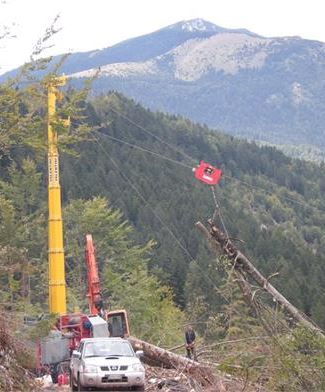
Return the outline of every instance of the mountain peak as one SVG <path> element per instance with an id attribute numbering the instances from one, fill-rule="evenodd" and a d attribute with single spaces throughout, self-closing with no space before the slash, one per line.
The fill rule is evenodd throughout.
<path id="1" fill-rule="evenodd" d="M 245 34 L 257 37 L 258 35 L 249 31 L 250 30 L 240 28 L 238 29 L 229 29 L 215 25 L 215 24 L 200 18 L 194 19 L 181 21 L 172 25 L 166 27 L 161 30 L 166 30 L 166 29 L 185 32 L 196 34 L 194 33 L 202 34 L 206 35 L 206 34 L 210 35 L 222 33 L 236 33 Z"/>
<path id="2" fill-rule="evenodd" d="M 199 18 L 195 19 L 180 22 L 173 26 L 181 27 L 180 28 L 184 31 L 191 31 L 189 32 L 198 31 L 212 31 L 219 32 L 221 28 L 214 24 L 203 19 Z"/>

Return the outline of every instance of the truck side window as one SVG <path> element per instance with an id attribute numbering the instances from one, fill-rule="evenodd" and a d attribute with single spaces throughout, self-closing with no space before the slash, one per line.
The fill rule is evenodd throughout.
<path id="1" fill-rule="evenodd" d="M 84 343 L 81 343 L 79 346 L 77 351 L 81 353 L 82 353 L 84 345 Z"/>

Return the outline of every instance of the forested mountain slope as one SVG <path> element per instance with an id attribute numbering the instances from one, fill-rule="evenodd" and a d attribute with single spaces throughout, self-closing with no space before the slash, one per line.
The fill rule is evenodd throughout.
<path id="1" fill-rule="evenodd" d="M 205 305 L 204 315 L 218 311 L 223 300 L 215 290 L 221 280 L 218 266 L 200 235 L 193 226 L 196 221 L 211 217 L 214 211 L 213 197 L 209 187 L 196 181 L 190 169 L 202 159 L 224 169 L 224 177 L 216 191 L 226 226 L 230 236 L 244 241 L 238 244 L 265 275 L 279 272 L 279 276 L 273 279 L 273 284 L 298 307 L 324 326 L 325 300 L 323 293 L 325 280 L 325 204 L 323 196 L 325 189 L 325 178 L 324 165 L 319 167 L 299 160 L 292 160 L 272 147 L 259 147 L 254 144 L 215 132 L 183 118 L 153 113 L 115 93 L 99 97 L 89 104 L 88 116 L 95 130 L 91 140 L 80 145 L 79 158 L 65 157 L 62 162 L 61 176 L 64 200 L 79 197 L 85 198 L 95 195 L 106 195 L 114 207 L 119 207 L 136 228 L 135 236 L 142 241 L 154 239 L 156 243 L 152 255 L 151 270 L 174 289 L 176 303 L 189 307 L 199 300 Z"/>

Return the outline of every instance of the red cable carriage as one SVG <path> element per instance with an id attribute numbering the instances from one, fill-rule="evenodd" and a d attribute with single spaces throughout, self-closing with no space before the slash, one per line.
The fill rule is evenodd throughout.
<path id="1" fill-rule="evenodd" d="M 210 185 L 216 185 L 219 181 L 221 177 L 222 173 L 223 172 L 219 169 L 201 160 L 199 166 L 193 169 L 195 178 L 202 182 L 203 182 Z"/>

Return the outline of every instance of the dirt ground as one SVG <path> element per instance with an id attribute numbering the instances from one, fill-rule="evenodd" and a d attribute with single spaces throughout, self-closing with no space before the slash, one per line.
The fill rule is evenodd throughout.
<path id="1" fill-rule="evenodd" d="M 185 374 L 178 370 L 158 368 L 156 367 L 146 366 L 146 381 L 145 392 L 220 392 L 237 392 L 243 390 L 243 383 L 230 376 L 225 375 L 221 384 L 204 388 L 193 379 L 192 379 Z M 67 392 L 70 390 L 69 386 L 63 386 L 53 385 L 42 389 L 42 392 Z M 254 391 L 262 391 L 251 386 L 247 385 L 245 391 L 249 392 Z"/>

